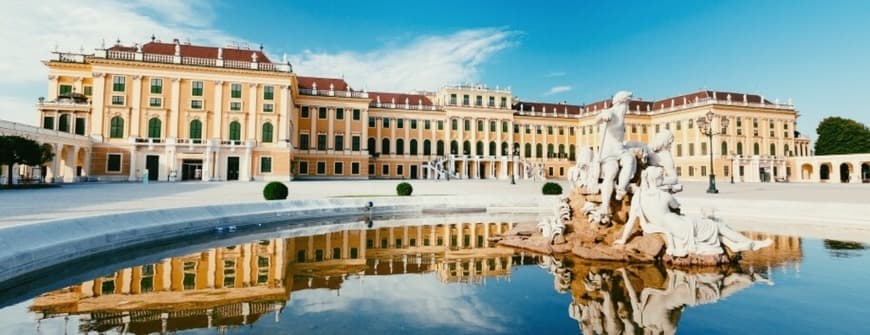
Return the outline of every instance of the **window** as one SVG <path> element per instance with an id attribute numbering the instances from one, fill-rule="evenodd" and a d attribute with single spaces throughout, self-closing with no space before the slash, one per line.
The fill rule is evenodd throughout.
<path id="1" fill-rule="evenodd" d="M 192 89 L 191 94 L 193 96 L 202 96 L 203 94 L 203 82 L 201 81 L 193 81 L 191 85 Z"/>
<path id="2" fill-rule="evenodd" d="M 71 92 L 72 94 L 72 85 L 59 85 L 59 95 L 69 95 Z"/>
<path id="3" fill-rule="evenodd" d="M 309 116 L 309 107 L 305 106 L 301 107 L 300 117 L 303 118 L 308 118 Z"/>
<path id="4" fill-rule="evenodd" d="M 683 153 L 682 152 L 682 144 L 677 144 L 676 148 L 677 150 L 676 155 L 677 157 L 681 157 Z"/>
<path id="5" fill-rule="evenodd" d="M 334 165 L 334 169 L 333 173 L 336 175 L 342 175 L 344 174 L 343 169 L 343 162 L 335 162 Z"/>
<path id="6" fill-rule="evenodd" d="M 121 154 L 107 154 L 107 163 L 106 172 L 114 172 L 118 173 L 121 172 Z"/>
<path id="7" fill-rule="evenodd" d="M 92 96 L 92 86 L 84 86 L 84 92 L 83 92 L 85 96 Z"/>
<path id="8" fill-rule="evenodd" d="M 317 150 L 326 150 L 327 146 L 327 138 L 325 134 L 318 134 L 317 137 Z"/>
<path id="9" fill-rule="evenodd" d="M 124 105 L 125 101 L 125 97 L 123 96 L 115 96 L 113 95 L 111 99 L 111 104 L 114 105 Z"/>
<path id="10" fill-rule="evenodd" d="M 299 164 L 299 174 L 305 175 L 309 174 L 308 167 L 308 162 L 306 161 L 300 161 Z"/>
<path id="11" fill-rule="evenodd" d="M 477 130 L 478 132 L 482 132 L 484 129 L 484 124 L 482 120 L 478 120 L 477 123 Z"/>
<path id="12" fill-rule="evenodd" d="M 382 164 L 382 175 L 387 176 L 390 174 L 389 170 L 390 172 L 389 166 L 388 164 L 384 164 L 383 166 Z"/>
<path id="13" fill-rule="evenodd" d="M 370 175 L 374 175 L 375 173 L 375 168 L 374 164 L 368 164 L 368 168 L 367 173 Z"/>
<path id="14" fill-rule="evenodd" d="M 443 121 L 439 120 L 438 122 L 437 120 L 437 129 L 439 130 L 443 130 L 444 126 L 443 128 Z"/>
<path id="15" fill-rule="evenodd" d="M 558 134 L 560 135 L 564 135 L 564 127 L 559 127 L 558 130 Z"/>
<path id="16" fill-rule="evenodd" d="M 530 134 L 531 132 L 531 126 L 527 124 L 526 126 L 525 124 L 525 132 L 526 134 Z"/>
<path id="17" fill-rule="evenodd" d="M 239 141 L 240 139 L 241 128 L 241 124 L 237 121 L 234 121 L 229 124 L 229 139 L 233 141 Z"/>
<path id="18" fill-rule="evenodd" d="M 149 121 L 149 127 L 148 134 L 149 138 L 160 138 L 161 136 L 162 124 L 160 119 L 156 118 L 151 118 Z"/>
<path id="19" fill-rule="evenodd" d="M 508 122 L 504 121 L 502 123 L 502 131 L 503 133 L 507 133 L 509 129 L 509 125 Z"/>
<path id="20" fill-rule="evenodd" d="M 326 119 L 327 117 L 327 108 L 323 107 L 319 107 L 321 108 L 318 108 L 318 118 L 321 119 Z"/>
<path id="21" fill-rule="evenodd" d="M 326 168 L 326 163 L 324 162 L 317 162 L 316 165 L 316 173 L 319 175 L 325 174 L 326 173 L 325 166 Z"/>
<path id="22" fill-rule="evenodd" d="M 404 153 L 404 140 L 400 138 L 396 140 L 396 148 L 395 153 L 399 155 L 403 155 Z"/>
<path id="23" fill-rule="evenodd" d="M 241 102 L 231 102 L 230 105 L 230 110 L 233 111 L 241 111 Z"/>
<path id="24" fill-rule="evenodd" d="M 274 98 L 274 87 L 272 86 L 264 86 L 263 99 L 266 100 L 273 100 Z"/>
<path id="25" fill-rule="evenodd" d="M 86 118 L 76 118 L 75 121 L 75 134 L 80 135 L 85 135 Z"/>
<path id="26" fill-rule="evenodd" d="M 274 105 L 270 103 L 264 103 L 263 106 L 263 112 L 265 112 L 269 113 L 274 111 Z"/>
<path id="27" fill-rule="evenodd" d="M 397 119 L 396 120 L 396 128 L 401 129 L 404 127 L 404 119 L 399 118 Z"/>
<path id="28" fill-rule="evenodd" d="M 727 177 L 728 177 L 730 172 L 729 170 L 729 166 L 725 165 L 727 166 L 722 167 L 724 168 L 724 176 Z"/>
<path id="29" fill-rule="evenodd" d="M 538 125 L 536 127 L 535 125 L 536 133 L 538 134 L 542 134 L 542 126 Z"/>
<path id="30" fill-rule="evenodd" d="M 456 119 L 452 119 L 451 122 L 451 130 L 458 130 L 458 120 Z"/>
<path id="31" fill-rule="evenodd" d="M 469 95 L 463 95 L 463 104 L 464 106 L 468 106 L 470 102 L 469 101 Z"/>
<path id="32" fill-rule="evenodd" d="M 403 174 L 403 168 L 404 166 L 400 164 L 401 165 L 397 165 L 397 174 L 398 176 L 402 176 Z"/>
<path id="33" fill-rule="evenodd" d="M 231 98 L 241 98 L 242 94 L 242 85 L 238 83 L 234 83 L 232 84 L 231 85 Z"/>
<path id="34" fill-rule="evenodd" d="M 352 162 L 351 165 L 351 174 L 354 175 L 358 175 L 360 172 L 360 163 L 358 162 Z"/>
<path id="35" fill-rule="evenodd" d="M 677 121 L 676 124 L 676 130 L 681 130 L 682 128 L 682 123 L 681 121 Z"/>
<path id="36" fill-rule="evenodd" d="M 390 126 L 390 119 L 388 118 L 383 118 L 382 121 L 382 127 L 385 128 L 389 128 Z"/>
<path id="37" fill-rule="evenodd" d="M 570 136 L 574 136 L 575 134 L 575 128 L 573 127 L 569 127 L 569 134 Z"/>
<path id="38" fill-rule="evenodd" d="M 701 145 L 701 155 L 707 155 L 707 144 L 706 142 L 702 142 Z"/>
<path id="39" fill-rule="evenodd" d="M 451 94 L 450 96 L 450 100 L 449 104 L 452 105 L 456 105 L 457 103 L 457 95 L 455 94 Z"/>
<path id="40" fill-rule="evenodd" d="M 553 135 L 553 126 L 549 126 L 548 125 L 547 130 L 548 135 Z"/>
<path id="41" fill-rule="evenodd" d="M 126 78 L 122 76 L 114 76 L 113 79 L 113 91 L 116 92 L 124 92 L 125 90 L 125 80 Z"/>
<path id="42" fill-rule="evenodd" d="M 344 147 L 343 142 L 344 136 L 342 135 L 336 135 L 334 139 L 334 150 L 344 150 Z"/>
<path id="43" fill-rule="evenodd" d="M 261 133 L 263 143 L 269 143 L 273 142 L 273 125 L 269 122 L 267 122 L 262 125 L 262 135 Z"/>
<path id="44" fill-rule="evenodd" d="M 688 126 L 688 129 L 692 129 L 694 125 L 694 123 L 693 119 L 689 119 L 687 122 Z"/>
<path id="45" fill-rule="evenodd" d="M 694 147 L 694 143 L 689 143 L 688 148 L 688 155 L 690 156 L 694 156 L 695 154 Z"/>
<path id="46" fill-rule="evenodd" d="M 425 120 L 423 121 L 424 125 L 424 129 L 426 130 L 430 130 L 431 128 L 431 121 L 429 120 Z"/>
<path id="47" fill-rule="evenodd" d="M 411 121 L 410 119 L 410 125 L 411 129 L 416 129 L 418 128 L 417 124 L 417 120 L 416 119 L 412 119 Z"/>
<path id="48" fill-rule="evenodd" d="M 500 107 L 502 108 L 506 108 L 507 106 L 507 98 L 505 97 L 501 97 Z"/>
<path id="49" fill-rule="evenodd" d="M 308 150 L 310 141 L 309 134 L 305 133 L 301 133 L 303 134 L 300 134 L 299 147 L 302 150 Z"/>
<path id="50" fill-rule="evenodd" d="M 480 95 L 476 96 L 475 103 L 476 106 L 482 106 L 482 96 L 478 96 Z"/>
<path id="51" fill-rule="evenodd" d="M 342 108 L 337 108 L 335 111 L 335 119 L 338 120 L 343 120 L 344 118 L 344 109 Z"/>
<path id="52" fill-rule="evenodd" d="M 340 259 L 341 257 L 341 249 L 339 248 L 333 248 L 333 253 L 332 258 L 335 259 Z"/>
<path id="53" fill-rule="evenodd" d="M 119 116 L 114 116 L 110 121 L 110 138 L 123 138 L 124 120 Z"/>
<path id="54" fill-rule="evenodd" d="M 155 78 L 150 80 L 150 93 L 153 94 L 162 94 L 163 81 L 160 79 Z"/>
<path id="55" fill-rule="evenodd" d="M 199 120 L 192 120 L 189 125 L 189 138 L 192 139 L 201 139 L 202 137 L 202 122 Z"/>
<path id="56" fill-rule="evenodd" d="M 489 98 L 488 107 L 495 107 L 495 97 L 490 96 Z"/>
<path id="57" fill-rule="evenodd" d="M 361 140 L 359 135 L 356 135 L 352 136 L 352 151 L 360 151 L 361 149 L 360 142 Z"/>
<path id="58" fill-rule="evenodd" d="M 271 173 L 272 171 L 272 158 L 267 156 L 264 156 L 260 157 L 260 172 L 263 173 Z"/>
<path id="59" fill-rule="evenodd" d="M 496 121 L 490 121 L 490 127 L 489 131 L 492 132 L 496 132 L 497 128 L 497 124 Z"/>
<path id="60" fill-rule="evenodd" d="M 369 117 L 368 120 L 368 127 L 375 127 L 376 122 L 374 117 Z"/>
<path id="61" fill-rule="evenodd" d="M 158 107 L 158 108 L 162 106 L 162 98 L 158 98 L 152 97 L 150 98 L 149 99 L 149 106 L 152 107 Z"/>
<path id="62" fill-rule="evenodd" d="M 203 101 L 201 100 L 191 100 L 191 109 L 202 109 L 203 107 Z"/>
<path id="63" fill-rule="evenodd" d="M 707 175 L 706 170 L 706 166 L 701 166 L 701 176 L 703 177 Z"/>
<path id="64" fill-rule="evenodd" d="M 54 117 L 49 116 L 45 116 L 47 117 L 42 118 L 42 128 L 49 129 L 54 129 Z"/>
<path id="65" fill-rule="evenodd" d="M 352 114 L 352 119 L 355 121 L 359 121 L 361 118 L 361 111 L 358 109 L 353 109 Z"/>
<path id="66" fill-rule="evenodd" d="M 60 116 L 59 121 L 59 125 L 58 130 L 62 132 L 69 132 L 70 126 L 70 117 L 68 114 L 64 114 Z"/>

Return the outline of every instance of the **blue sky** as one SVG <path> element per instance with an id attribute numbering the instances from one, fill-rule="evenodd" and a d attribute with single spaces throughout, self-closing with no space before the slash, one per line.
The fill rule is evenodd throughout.
<path id="1" fill-rule="evenodd" d="M 11 18 L 0 25 L 0 38 L 8 45 L 22 45 L 15 40 L 25 40 L 30 54 L 0 58 L 0 69 L 8 78 L 1 79 L 0 118 L 35 123 L 33 111 L 21 112 L 39 96 L 45 95 L 45 71 L 36 59 L 45 59 L 56 44 L 62 50 L 93 50 L 104 39 L 109 43 L 119 37 L 123 43 L 143 42 L 153 33 L 165 41 L 177 37 L 197 43 L 224 45 L 231 41 L 248 42 L 253 48 L 262 43 L 275 62 L 287 53 L 299 75 L 343 76 L 357 89 L 406 91 L 414 89 L 433 90 L 442 85 L 468 81 L 511 87 L 514 94 L 525 100 L 564 101 L 583 104 L 605 98 L 625 88 L 646 99 L 658 99 L 706 88 L 763 94 L 769 100 L 792 98 L 800 112 L 798 130 L 815 138 L 815 127 L 824 116 L 839 115 L 870 124 L 864 101 L 870 70 L 870 1 L 700 1 L 555 2 L 503 4 L 468 1 L 446 1 L 430 3 L 344 1 L 262 2 L 177 3 L 172 1 L 133 1 L 103 0 L 61 5 L 49 1 L 35 6 L 26 2 L 10 5 Z M 56 7 L 76 8 L 73 17 L 46 28 L 43 19 L 56 18 Z"/>

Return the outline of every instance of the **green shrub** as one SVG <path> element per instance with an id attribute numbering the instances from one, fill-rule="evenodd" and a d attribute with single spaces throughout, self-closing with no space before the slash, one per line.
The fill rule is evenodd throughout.
<path id="1" fill-rule="evenodd" d="M 543 185 L 542 189 L 542 193 L 545 195 L 558 195 L 562 194 L 562 188 L 559 184 L 552 182 L 548 182 Z"/>
<path id="2" fill-rule="evenodd" d="M 266 200 L 283 200 L 287 198 L 289 194 L 288 187 L 282 183 L 277 181 L 274 181 L 269 183 L 264 187 L 263 191 L 263 195 Z"/>
<path id="3" fill-rule="evenodd" d="M 406 182 L 402 182 L 397 185 L 396 189 L 397 195 L 402 196 L 409 196 L 412 194 L 413 190 L 412 185 Z"/>

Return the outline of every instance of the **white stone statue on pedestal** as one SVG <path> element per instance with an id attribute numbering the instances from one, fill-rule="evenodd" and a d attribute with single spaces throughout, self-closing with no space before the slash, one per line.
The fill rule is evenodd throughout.
<path id="1" fill-rule="evenodd" d="M 624 119 L 628 109 L 628 103 L 632 94 L 626 91 L 620 91 L 615 94 L 612 100 L 613 106 L 599 113 L 596 120 L 599 124 L 601 136 L 601 145 L 596 161 L 600 167 L 600 175 L 602 182 L 600 183 L 601 201 L 600 207 L 594 214 L 603 225 L 610 222 L 610 198 L 621 200 L 627 193 L 629 184 L 636 171 L 636 158 L 627 148 L 624 143 L 625 131 Z"/>

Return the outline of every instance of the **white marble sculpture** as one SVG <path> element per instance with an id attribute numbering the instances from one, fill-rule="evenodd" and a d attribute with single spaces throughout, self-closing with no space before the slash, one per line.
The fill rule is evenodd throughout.
<path id="1" fill-rule="evenodd" d="M 643 234 L 663 234 L 665 241 L 667 254 L 674 257 L 683 257 L 689 255 L 719 255 L 724 253 L 723 244 L 734 252 L 759 249 L 771 244 L 771 240 L 757 241 L 750 240 L 709 215 L 698 218 L 690 218 L 679 214 L 679 204 L 672 194 L 682 191 L 671 150 L 675 137 L 668 129 L 655 134 L 650 143 L 625 142 L 625 117 L 631 97 L 631 92 L 621 91 L 614 94 L 612 107 L 602 111 L 596 117 L 601 133 L 600 149 L 595 155 L 589 147 L 581 147 L 577 154 L 577 163 L 569 172 L 571 185 L 582 195 L 600 195 L 600 200 L 589 196 L 580 211 L 587 216 L 588 222 L 594 227 L 610 225 L 612 216 L 610 204 L 614 200 L 621 201 L 628 193 L 633 193 L 629 210 L 629 217 L 621 237 L 613 243 L 619 245 L 627 243 L 635 223 L 639 221 Z M 638 169 L 642 169 L 640 187 L 632 183 Z"/>

